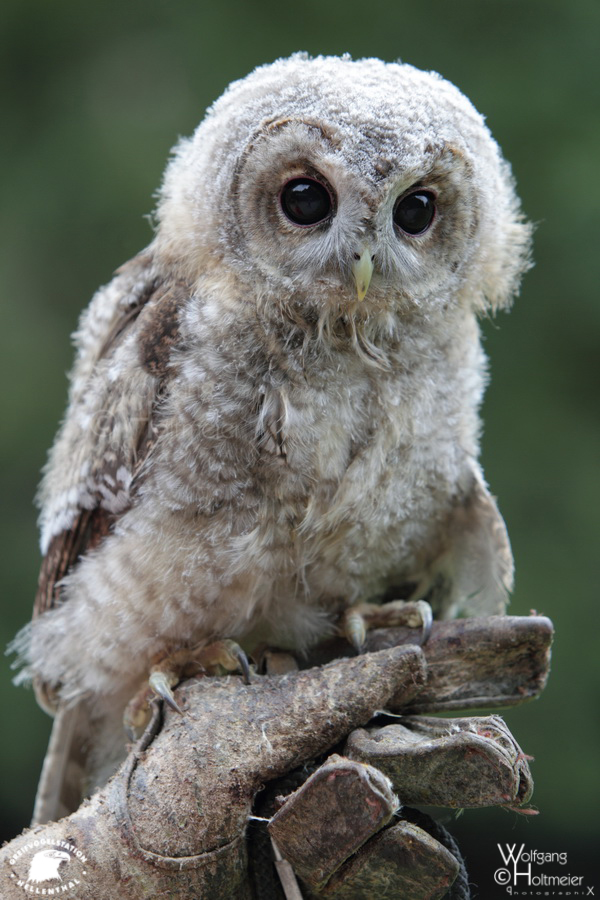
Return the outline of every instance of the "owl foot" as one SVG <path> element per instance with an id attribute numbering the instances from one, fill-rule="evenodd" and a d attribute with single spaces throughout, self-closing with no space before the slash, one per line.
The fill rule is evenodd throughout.
<path id="1" fill-rule="evenodd" d="M 247 656 L 240 646 L 232 640 L 221 640 L 204 647 L 183 648 L 162 656 L 151 667 L 147 684 L 139 691 L 126 707 L 124 715 L 124 726 L 126 732 L 132 740 L 136 740 L 143 732 L 150 718 L 150 706 L 153 699 L 160 698 L 172 709 L 183 716 L 184 712 L 176 701 L 173 690 L 184 678 L 196 675 L 222 675 L 237 672 L 242 675 L 246 684 L 250 683 L 250 668 Z"/>
<path id="2" fill-rule="evenodd" d="M 357 604 L 346 610 L 342 617 L 341 626 L 342 633 L 359 653 L 365 643 L 367 631 L 377 628 L 385 628 L 403 626 L 421 629 L 420 643 L 425 644 L 430 635 L 433 619 L 431 606 L 424 600 L 410 601 L 396 600 L 382 604 L 366 603 Z"/>

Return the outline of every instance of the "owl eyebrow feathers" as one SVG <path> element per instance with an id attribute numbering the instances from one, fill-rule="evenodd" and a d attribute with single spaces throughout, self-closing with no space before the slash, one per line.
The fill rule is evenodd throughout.
<path id="1" fill-rule="evenodd" d="M 72 399 L 59 439 L 50 458 L 40 496 L 44 529 L 42 545 L 43 556 L 34 608 L 34 618 L 60 602 L 60 583 L 84 553 L 96 547 L 110 533 L 115 522 L 130 507 L 141 469 L 151 453 L 160 430 L 157 412 L 169 378 L 171 352 L 179 343 L 179 311 L 191 291 L 185 281 L 156 277 L 148 259 L 135 258 L 118 270 L 117 279 L 126 284 L 132 275 L 139 276 L 140 264 L 145 276 L 134 285 L 132 293 L 120 292 L 113 317 L 108 321 L 100 352 L 93 361 L 86 360 L 86 348 L 80 344 L 80 356 L 75 369 L 89 368 L 85 386 Z M 97 294 L 93 302 L 104 308 L 110 300 L 113 282 Z"/>

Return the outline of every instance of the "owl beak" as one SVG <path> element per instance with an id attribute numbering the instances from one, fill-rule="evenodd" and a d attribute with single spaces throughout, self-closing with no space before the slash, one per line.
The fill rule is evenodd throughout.
<path id="1" fill-rule="evenodd" d="M 373 268 L 372 254 L 369 248 L 364 248 L 361 254 L 356 254 L 354 262 L 352 263 L 351 270 L 356 284 L 357 294 L 359 302 L 363 300 L 369 287 L 372 278 Z"/>

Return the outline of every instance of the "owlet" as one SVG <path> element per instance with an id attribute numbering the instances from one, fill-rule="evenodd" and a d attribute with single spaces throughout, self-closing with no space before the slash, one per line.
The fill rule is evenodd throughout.
<path id="1" fill-rule="evenodd" d="M 505 527 L 478 464 L 481 398 L 487 374 L 477 317 L 508 305 L 528 264 L 530 228 L 522 219 L 509 168 L 481 117 L 461 92 L 438 75 L 401 64 L 299 54 L 257 69 L 225 90 L 191 138 L 177 144 L 162 183 L 154 241 L 94 296 L 78 327 L 68 409 L 47 463 L 40 494 L 43 561 L 34 619 L 15 641 L 41 696 L 52 696 L 61 708 L 81 708 L 98 730 L 144 685 L 154 660 L 179 649 L 231 638 L 249 651 L 260 642 L 301 650 L 327 635 L 356 604 L 400 598 L 427 601 L 437 617 L 502 613 L 511 587 L 512 560 Z"/>

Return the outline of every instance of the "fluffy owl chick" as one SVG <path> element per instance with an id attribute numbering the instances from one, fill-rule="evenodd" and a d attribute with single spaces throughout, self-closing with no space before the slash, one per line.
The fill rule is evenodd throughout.
<path id="1" fill-rule="evenodd" d="M 521 219 L 510 172 L 481 117 L 458 90 L 436 74 L 382 61 L 295 56 L 258 69 L 227 89 L 191 138 L 177 145 L 162 184 L 155 240 L 97 293 L 80 321 L 68 411 L 51 453 L 40 493 L 43 562 L 34 621 L 17 639 L 31 677 L 50 688 L 63 706 L 77 702 L 106 732 L 108 711 L 119 712 L 144 681 L 157 654 L 222 638 L 303 649 L 326 634 L 351 604 L 399 596 L 426 598 L 440 617 L 502 613 L 513 574 L 506 528 L 485 485 L 478 459 L 479 407 L 487 371 L 476 316 L 507 305 L 527 264 L 530 229 Z"/>

